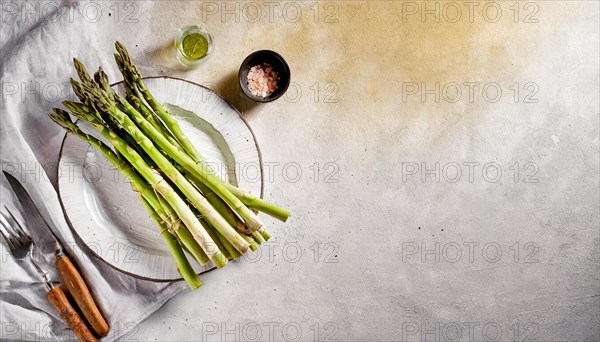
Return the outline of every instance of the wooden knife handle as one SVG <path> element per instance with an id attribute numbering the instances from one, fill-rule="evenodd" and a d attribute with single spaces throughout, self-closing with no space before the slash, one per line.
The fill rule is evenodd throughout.
<path id="1" fill-rule="evenodd" d="M 95 338 L 79 315 L 71 305 L 68 299 L 64 293 L 60 288 L 55 288 L 48 293 L 47 297 L 49 301 L 55 308 L 63 319 L 74 332 L 80 341 L 85 342 L 97 342 L 96 338 Z"/>
<path id="2" fill-rule="evenodd" d="M 85 282 L 80 274 L 71 261 L 68 256 L 64 256 L 56 262 L 56 266 L 62 280 L 62 284 L 66 287 L 90 326 L 92 331 L 99 337 L 106 336 L 109 330 L 109 327 L 96 304 Z"/>

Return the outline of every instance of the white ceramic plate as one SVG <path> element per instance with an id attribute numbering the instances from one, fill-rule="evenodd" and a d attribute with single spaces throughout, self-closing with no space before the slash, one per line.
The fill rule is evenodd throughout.
<path id="1" fill-rule="evenodd" d="M 63 143 L 59 165 L 59 176 L 58 180 L 60 197 L 63 207 L 73 229 L 87 247 L 100 258 L 121 271 L 142 278 L 160 281 L 181 279 L 174 262 L 158 230 L 124 176 L 118 173 L 102 155 L 87 143 L 68 133 Z M 213 91 L 188 81 L 166 77 L 145 78 L 145 83 L 155 97 L 170 108 L 173 116 L 177 118 L 184 132 L 223 178 L 232 182 L 256 195 L 262 196 L 262 163 L 260 153 L 253 133 L 238 111 Z M 211 262 L 202 268 L 189 258 L 198 274 L 214 267 Z M 116 85 L 117 92 L 124 93 L 123 85 Z M 99 137 L 91 128 L 85 130 Z"/>

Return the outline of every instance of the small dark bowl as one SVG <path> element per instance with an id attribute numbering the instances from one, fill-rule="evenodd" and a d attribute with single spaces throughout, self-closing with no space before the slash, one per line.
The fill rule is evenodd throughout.
<path id="1" fill-rule="evenodd" d="M 240 87 L 245 95 L 254 101 L 264 103 L 274 101 L 283 95 L 288 89 L 291 77 L 291 72 L 287 63 L 281 55 L 271 50 L 260 50 L 249 55 L 242 63 L 240 67 L 238 76 Z M 274 71 L 278 73 L 279 79 L 277 83 L 278 88 L 272 94 L 265 98 L 254 96 L 248 87 L 247 80 L 248 73 L 252 67 L 264 63 L 270 64 L 273 68 Z"/>

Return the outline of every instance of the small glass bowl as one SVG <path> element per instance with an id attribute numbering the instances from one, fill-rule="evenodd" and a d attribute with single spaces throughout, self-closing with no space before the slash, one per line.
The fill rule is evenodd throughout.
<path id="1" fill-rule="evenodd" d="M 209 58 L 212 54 L 214 47 L 213 39 L 212 35 L 200 26 L 193 25 L 191 26 L 187 26 L 180 29 L 178 31 L 177 37 L 175 41 L 176 57 L 179 62 L 183 65 L 187 67 L 196 67 L 201 65 L 205 63 Z M 205 55 L 199 58 L 195 59 L 188 57 L 184 52 L 183 45 L 184 39 L 193 34 L 200 34 L 206 39 L 207 43 L 207 51 Z"/>

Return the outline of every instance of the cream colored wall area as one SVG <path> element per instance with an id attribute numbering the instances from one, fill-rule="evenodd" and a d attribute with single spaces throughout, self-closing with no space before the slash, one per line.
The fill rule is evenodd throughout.
<path id="1" fill-rule="evenodd" d="M 168 75 L 212 88 L 239 109 L 254 133 L 263 158 L 264 198 L 294 212 L 285 224 L 261 214 L 272 239 L 254 252 L 222 269 L 201 275 L 204 285 L 194 292 L 186 289 L 156 309 L 184 284 L 152 286 L 154 297 L 123 275 L 111 301 L 100 299 L 118 317 L 133 317 L 113 324 L 126 341 L 600 341 L 600 292 L 599 1 L 434 1 L 310 1 L 139 1 L 91 0 L 96 5 L 72 4 L 75 20 L 63 15 L 59 20 L 36 25 L 11 18 L 14 27 L 0 26 L 3 68 L 0 79 L 10 82 L 2 118 L 23 131 L 4 140 L 2 161 L 21 162 L 37 159 L 48 172 L 47 193 L 56 182 L 56 167 L 64 132 L 49 121 L 45 114 L 69 93 L 68 78 L 75 75 L 69 63 L 76 56 L 92 70 L 101 64 L 113 83 L 122 80 L 112 57 L 116 39 L 126 46 L 144 76 Z M 240 64 L 251 52 L 269 48 L 283 55 L 291 67 L 291 85 L 283 97 L 267 105 L 254 103 L 241 94 L 237 77 Z M 184 69 L 175 58 L 174 41 L 179 27 L 201 24 L 214 37 L 215 52 L 205 64 L 196 69 Z M 16 293 L 23 307 L 4 309 L 10 320 L 35 322 L 35 317 L 51 318 L 37 309 L 45 299 L 14 287 L 28 283 L 9 280 L 7 293 Z M 256 168 L 241 166 L 240 177 L 255 177 Z M 66 89 L 63 97 L 44 92 L 46 86 Z M 138 325 L 134 319 L 158 310 Z M 41 87 L 39 92 L 30 91 L 33 79 Z M 112 289 L 109 282 L 100 282 L 98 289 Z M 27 276 L 13 270 L 11 276 Z"/>
<path id="2" fill-rule="evenodd" d="M 557 340 L 596 340 L 600 338 L 598 326 L 598 2 L 588 1 L 475 2 L 419 1 L 377 1 L 281 2 L 270 11 L 266 2 L 155 2 L 148 10 L 153 42 L 137 52 L 146 67 L 211 85 L 242 110 L 256 134 L 266 162 L 273 163 L 272 180 L 266 182 L 266 197 L 290 208 L 295 214 L 286 226 L 267 220 L 275 237 L 270 253 L 265 247 L 261 258 L 204 276 L 210 281 L 197 293 L 180 295 L 140 326 L 138 337 L 167 336 L 183 340 L 253 339 L 258 331 L 262 340 L 293 340 L 300 331 L 299 340 L 431 340 Z M 253 105 L 237 94 L 235 73 L 246 54 L 262 48 L 277 50 L 288 60 L 292 70 L 292 84 L 286 97 L 268 105 Z M 175 29 L 187 23 L 203 24 L 214 35 L 217 49 L 212 61 L 196 71 L 175 71 L 166 65 L 171 53 L 153 53 L 159 46 L 169 46 Z M 298 164 L 303 175 L 293 183 L 294 170 L 286 164 Z M 131 45 L 137 38 L 125 37 Z M 296 261 L 296 247 L 302 250 Z"/>

